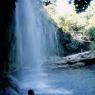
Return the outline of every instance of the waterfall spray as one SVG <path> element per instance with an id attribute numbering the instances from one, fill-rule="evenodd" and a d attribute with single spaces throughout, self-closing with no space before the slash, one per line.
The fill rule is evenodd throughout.
<path id="1" fill-rule="evenodd" d="M 22 71 L 23 74 L 21 75 L 22 78 L 22 75 L 26 78 L 30 78 L 29 77 L 25 76 L 29 74 L 31 77 L 32 75 L 32 82 L 34 83 L 33 79 L 34 80 L 36 79 L 40 80 L 39 77 L 39 76 L 42 72 L 42 68 L 41 66 L 46 58 L 51 56 L 55 56 L 57 51 L 56 42 L 56 31 L 57 31 L 54 25 L 52 24 L 47 15 L 43 9 L 39 0 L 18 0 L 18 2 L 16 4 L 16 26 L 17 46 L 18 54 L 19 58 L 18 59 L 20 63 L 23 70 Z M 31 73 L 31 72 L 35 74 L 35 76 L 32 74 Z M 28 70 L 28 73 L 25 75 L 25 74 Z M 33 83 L 32 85 L 33 87 Z M 30 81 L 31 79 L 29 80 Z M 37 83 L 36 84 L 37 86 Z"/>

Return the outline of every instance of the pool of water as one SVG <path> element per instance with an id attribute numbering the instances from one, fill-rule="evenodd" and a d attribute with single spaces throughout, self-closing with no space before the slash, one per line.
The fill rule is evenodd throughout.
<path id="1" fill-rule="evenodd" d="M 39 73 L 34 71 L 36 71 L 35 67 L 34 69 L 25 69 L 24 72 L 26 73 L 22 73 L 20 80 L 21 80 L 21 95 L 27 95 L 27 90 L 31 88 L 35 91 L 36 95 L 95 95 L 95 66 L 91 66 L 82 68 L 74 69 L 58 69 L 60 68 L 54 69 L 43 67 L 43 68 L 41 72 L 39 70 Z"/>

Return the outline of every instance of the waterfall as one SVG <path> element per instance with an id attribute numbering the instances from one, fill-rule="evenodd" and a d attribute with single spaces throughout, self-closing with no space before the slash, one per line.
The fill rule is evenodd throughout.
<path id="1" fill-rule="evenodd" d="M 16 28 L 17 50 L 17 62 L 19 62 L 20 63 L 23 70 L 22 71 L 23 74 L 26 79 L 28 74 L 32 76 L 32 82 L 34 77 L 34 79 L 35 81 L 35 78 L 40 79 L 39 78 L 39 76 L 42 71 L 41 68 L 42 70 L 41 64 L 43 64 L 45 60 L 46 59 L 51 56 L 55 56 L 56 54 L 57 49 L 56 44 L 56 29 L 52 22 L 49 19 L 39 0 L 18 0 L 16 4 Z M 26 71 L 28 70 L 32 71 L 30 72 L 26 74 L 25 70 Z M 36 77 L 33 76 L 31 73 L 32 72 L 34 73 Z"/>

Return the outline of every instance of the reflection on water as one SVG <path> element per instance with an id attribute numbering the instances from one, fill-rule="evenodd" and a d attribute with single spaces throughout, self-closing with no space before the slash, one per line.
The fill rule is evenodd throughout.
<path id="1" fill-rule="evenodd" d="M 22 80 L 22 91 L 23 95 L 28 95 L 24 93 L 27 93 L 27 89 L 32 88 L 36 93 L 36 95 L 95 95 L 95 74 L 94 76 L 95 72 L 95 66 L 91 67 L 88 67 L 76 69 L 61 70 L 55 69 L 57 70 L 52 70 L 48 68 L 49 69 L 45 68 L 44 67 L 44 72 L 38 75 L 34 74 L 32 70 L 31 71 L 27 70 L 26 69 L 26 74 L 24 75 L 26 76 L 22 75 L 23 76 L 21 80 Z"/>

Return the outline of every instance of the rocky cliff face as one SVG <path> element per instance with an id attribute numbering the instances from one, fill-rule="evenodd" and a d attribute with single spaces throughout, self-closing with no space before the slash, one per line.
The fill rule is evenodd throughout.
<path id="1" fill-rule="evenodd" d="M 8 31 L 12 20 L 11 21 L 15 7 L 15 0 L 0 0 L 0 73 L 2 73 L 6 71 L 8 71 L 8 56 L 10 51 L 11 41 L 10 39 L 9 41 L 9 35 L 12 34 L 8 32 L 10 31 Z"/>
<path id="2" fill-rule="evenodd" d="M 12 23 L 13 25 L 13 16 L 15 8 L 15 0 L 0 0 L 0 95 L 10 95 L 6 93 L 10 93 L 11 90 L 12 92 L 11 88 L 8 90 L 10 91 L 8 91 L 4 89 L 10 87 L 11 82 L 10 84 L 8 81 L 10 80 L 6 78 L 6 76 L 5 71 L 6 73 L 9 69 L 8 62 L 9 64 L 9 55 L 12 48 L 12 43 L 14 42 L 13 38 L 14 40 L 14 34 L 12 30 L 13 30 L 12 25 L 13 27 Z M 9 94 L 12 95 L 16 95 L 14 94 Z"/>
<path id="3" fill-rule="evenodd" d="M 89 47 L 90 43 L 89 42 L 85 42 L 77 40 L 72 37 L 70 33 L 67 33 L 63 32 L 62 28 L 59 28 L 57 34 L 58 41 L 59 43 L 59 48 L 60 46 L 59 51 L 60 56 L 65 56 L 78 53 L 80 52 L 84 52 L 89 50 Z"/>

